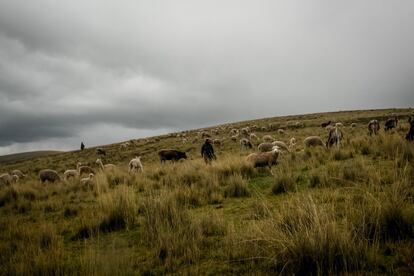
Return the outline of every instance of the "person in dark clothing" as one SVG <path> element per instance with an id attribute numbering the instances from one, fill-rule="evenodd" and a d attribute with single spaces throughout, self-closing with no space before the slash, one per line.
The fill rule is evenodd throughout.
<path id="1" fill-rule="evenodd" d="M 83 150 L 85 147 L 84 143 L 82 142 L 81 141 L 81 145 L 80 149 Z"/>
<path id="2" fill-rule="evenodd" d="M 406 139 L 409 141 L 413 141 L 414 139 L 414 118 L 410 116 L 408 122 L 410 123 L 410 127 L 409 131 L 406 136 Z"/>
<path id="3" fill-rule="evenodd" d="M 216 156 L 213 148 L 211 139 L 207 138 L 202 146 L 201 150 L 201 154 L 204 159 L 204 161 L 207 163 L 205 164 L 210 164 L 212 160 L 216 160 Z"/>

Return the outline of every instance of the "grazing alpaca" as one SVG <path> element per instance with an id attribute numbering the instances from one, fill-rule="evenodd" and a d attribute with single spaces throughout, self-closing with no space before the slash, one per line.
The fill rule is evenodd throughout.
<path id="1" fill-rule="evenodd" d="M 12 171 L 11 174 L 11 175 L 15 175 L 19 177 L 19 179 L 22 179 L 26 177 L 27 176 L 20 171 L 21 170 L 16 169 Z"/>
<path id="2" fill-rule="evenodd" d="M 323 128 L 327 128 L 326 127 L 331 124 L 331 121 L 327 121 L 329 122 L 325 122 L 321 124 L 322 129 Z"/>
<path id="3" fill-rule="evenodd" d="M 128 167 L 129 167 L 129 173 L 134 172 L 138 172 L 139 169 L 142 173 L 143 171 L 143 166 L 141 162 L 141 156 L 137 157 L 137 155 L 134 159 L 130 160 Z"/>
<path id="4" fill-rule="evenodd" d="M 91 167 L 87 166 L 82 166 L 80 162 L 77 163 L 77 168 L 79 176 L 84 175 L 82 174 L 86 174 L 95 173 L 95 172 Z"/>
<path id="5" fill-rule="evenodd" d="M 263 142 L 273 142 L 274 139 L 273 138 L 271 135 L 264 135 L 262 138 Z"/>
<path id="6" fill-rule="evenodd" d="M 295 147 L 296 143 L 296 139 L 297 138 L 293 137 L 290 139 L 289 148 L 289 149 L 293 149 Z"/>
<path id="7" fill-rule="evenodd" d="M 64 180 L 67 181 L 70 177 L 77 178 L 79 176 L 79 172 L 78 168 L 77 170 L 69 169 L 71 170 L 66 170 L 64 173 Z"/>
<path id="8" fill-rule="evenodd" d="M 277 146 L 278 147 L 280 151 L 285 151 L 290 152 L 290 150 L 288 146 L 282 141 L 276 141 L 272 142 L 272 144 L 273 146 Z"/>
<path id="9" fill-rule="evenodd" d="M 258 151 L 261 152 L 267 152 L 271 151 L 274 145 L 272 145 L 274 144 L 269 142 L 265 142 L 258 145 Z"/>
<path id="10" fill-rule="evenodd" d="M 248 136 L 250 133 L 250 128 L 248 127 L 244 127 L 246 128 L 242 128 L 241 131 L 241 135 L 244 137 L 248 137 Z"/>
<path id="11" fill-rule="evenodd" d="M 104 165 L 99 157 L 96 161 L 96 164 L 98 164 L 102 171 L 112 171 L 117 167 L 113 164 L 106 164 Z"/>
<path id="12" fill-rule="evenodd" d="M 368 125 L 369 136 L 370 135 L 377 135 L 380 129 L 380 126 L 377 120 L 371 120 Z"/>
<path id="13" fill-rule="evenodd" d="M 163 149 L 158 152 L 158 153 L 160 160 L 161 163 L 165 163 L 167 160 L 171 160 L 173 162 L 177 161 L 181 159 L 187 159 L 187 156 L 185 152 L 180 151 L 173 149 Z"/>
<path id="14" fill-rule="evenodd" d="M 16 180 L 16 179 L 12 177 L 16 176 L 17 177 L 16 175 L 11 175 L 7 173 L 5 173 L 0 175 L 0 188 L 3 185 L 10 185 L 13 181 L 17 182 L 18 180 L 18 178 L 17 181 Z"/>
<path id="15" fill-rule="evenodd" d="M 310 136 L 306 138 L 305 137 L 304 142 L 305 146 L 308 147 L 320 146 L 325 147 L 325 145 L 322 140 L 319 136 Z"/>
<path id="16" fill-rule="evenodd" d="M 253 133 L 251 133 L 250 136 L 250 140 L 253 141 L 258 141 L 259 139 L 257 135 Z"/>
<path id="17" fill-rule="evenodd" d="M 253 167 L 269 167 L 271 170 L 271 166 L 276 164 L 280 152 L 276 145 L 273 150 L 266 152 L 251 153 L 251 154 L 247 156 L 246 160 L 250 163 L 251 163 Z"/>
<path id="18" fill-rule="evenodd" d="M 385 123 L 385 131 L 392 130 L 390 129 L 396 128 L 396 127 L 398 123 L 398 119 L 395 115 L 393 118 L 389 118 Z"/>
<path id="19" fill-rule="evenodd" d="M 93 185 L 93 180 L 94 174 L 92 173 L 90 173 L 88 177 L 84 178 L 83 177 L 80 181 L 81 186 L 88 187 L 92 187 Z"/>
<path id="20" fill-rule="evenodd" d="M 39 172 L 39 178 L 42 183 L 43 183 L 46 181 L 53 182 L 62 180 L 58 174 L 55 170 L 48 169 L 44 169 Z"/>
<path id="21" fill-rule="evenodd" d="M 328 148 L 335 144 L 337 148 L 338 149 L 339 149 L 341 140 L 342 140 L 343 136 L 343 134 L 341 130 L 340 130 L 338 126 L 335 126 L 334 128 L 329 131 L 328 139 L 326 143 L 326 147 L 328 147 Z"/>
<path id="22" fill-rule="evenodd" d="M 213 145 L 219 147 L 221 147 L 222 143 L 223 142 L 219 139 L 214 139 L 213 141 Z"/>
<path id="23" fill-rule="evenodd" d="M 242 151 L 243 149 L 246 150 L 251 149 L 252 147 L 252 145 L 249 139 L 245 138 L 243 138 L 240 140 L 240 144 Z"/>
<path id="24" fill-rule="evenodd" d="M 230 134 L 231 136 L 238 135 L 238 133 L 239 133 L 237 129 L 231 129 Z"/>

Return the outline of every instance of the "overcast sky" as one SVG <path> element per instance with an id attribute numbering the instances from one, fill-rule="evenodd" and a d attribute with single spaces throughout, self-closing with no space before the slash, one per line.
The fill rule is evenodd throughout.
<path id="1" fill-rule="evenodd" d="M 281 115 L 342 110 L 414 106 L 414 1 L 395 0 L 319 1 L 315 0 L 257 1 L 227 0 L 145 1 L 73 0 L 69 1 L 43 0 L 0 0 L 0 154 L 42 149 L 75 150 L 83 140 L 87 146 L 111 143 L 135 138 L 227 122 Z"/>

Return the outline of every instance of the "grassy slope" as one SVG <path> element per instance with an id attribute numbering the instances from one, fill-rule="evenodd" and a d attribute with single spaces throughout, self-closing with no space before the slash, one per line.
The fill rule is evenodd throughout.
<path id="1" fill-rule="evenodd" d="M 122 274 L 151 272 L 155 274 L 169 272 L 207 274 L 271 272 L 299 273 L 308 272 L 374 271 L 378 273 L 412 273 L 414 262 L 409 252 L 414 251 L 413 147 L 401 139 L 409 127 L 405 119 L 400 124 L 396 133 L 372 138 L 367 137 L 366 124 L 375 117 L 382 122 L 393 112 L 402 115 L 410 114 L 411 110 L 372 110 L 315 114 L 272 118 L 231 124 L 231 128 L 249 125 L 268 126 L 270 122 L 286 126 L 297 121 L 305 122 L 305 128 L 287 130 L 287 135 L 278 135 L 276 131 L 256 131 L 259 136 L 270 134 L 287 142 L 290 137 L 297 137 L 298 146 L 294 153 L 282 155 L 273 176 L 266 170 L 253 170 L 243 161 L 248 152 L 240 151 L 239 145 L 229 140 L 228 129 L 217 137 L 226 139 L 222 147 L 217 149 L 219 160 L 211 167 L 206 168 L 199 156 L 200 140 L 192 143 L 196 130 L 188 132 L 188 143 L 183 144 L 179 138 L 168 135 L 132 141 L 133 145 L 123 150 L 118 144 L 103 146 L 107 153 L 103 162 L 117 164 L 120 169 L 111 175 L 97 174 L 93 190 L 85 190 L 76 182 L 42 185 L 36 179 L 37 172 L 44 168 L 56 169 L 61 173 L 66 169 L 75 168 L 78 161 L 95 167 L 95 149 L 62 153 L 14 163 L 0 164 L 0 173 L 18 168 L 30 176 L 20 183 L 0 190 L 0 248 L 4 253 L 0 258 L 2 275 L 28 272 Z M 344 146 L 341 151 L 317 149 L 302 151 L 303 147 L 300 141 L 308 135 L 319 135 L 325 139 L 326 131 L 319 127 L 320 123 L 330 119 L 346 124 Z M 159 166 L 156 152 L 169 146 L 189 152 L 190 160 L 173 165 Z M 134 155 L 142 155 L 145 173 L 137 175 L 128 175 L 125 168 L 128 162 Z M 359 123 L 355 130 L 347 127 L 351 122 Z"/>
<path id="2" fill-rule="evenodd" d="M 22 162 L 21 161 L 23 160 L 32 159 L 51 155 L 61 153 L 60 151 L 31 151 L 33 152 L 28 152 L 13 154 L 6 155 L 0 156 L 0 163 L 8 163 L 6 164 Z"/>

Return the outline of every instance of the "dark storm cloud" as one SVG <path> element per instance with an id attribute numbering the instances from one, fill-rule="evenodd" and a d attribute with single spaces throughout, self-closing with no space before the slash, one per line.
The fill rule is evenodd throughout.
<path id="1" fill-rule="evenodd" d="M 0 1 L 0 153 L 19 149 L 16 145 L 56 138 L 55 144 L 59 147 L 59 139 L 65 143 L 75 143 L 85 135 L 98 144 L 115 139 L 129 139 L 128 135 L 145 135 L 134 130 L 151 133 L 211 125 L 216 123 L 278 115 L 325 111 L 330 110 L 412 106 L 414 102 L 414 3 L 406 1 L 174 1 L 73 1 L 63 3 L 50 0 L 34 1 Z M 104 127 L 117 129 L 103 138 Z"/>

